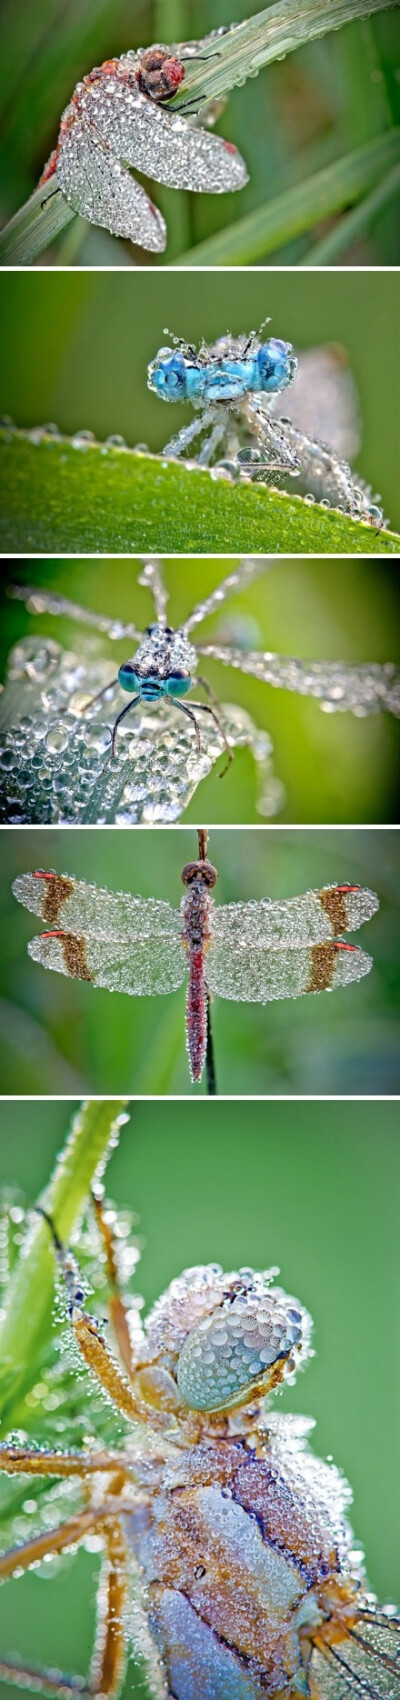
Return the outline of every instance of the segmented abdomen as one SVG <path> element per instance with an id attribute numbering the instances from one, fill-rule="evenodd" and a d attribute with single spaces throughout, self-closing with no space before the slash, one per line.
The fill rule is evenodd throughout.
<path id="1" fill-rule="evenodd" d="M 191 1077 L 194 1082 L 201 1080 L 205 1060 L 207 1041 L 207 997 L 205 985 L 204 962 L 203 946 L 197 946 L 190 949 L 189 958 L 189 980 L 186 1013 L 186 1028 Z"/>

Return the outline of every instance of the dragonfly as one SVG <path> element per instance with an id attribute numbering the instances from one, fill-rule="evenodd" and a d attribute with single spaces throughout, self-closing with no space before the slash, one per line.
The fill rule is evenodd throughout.
<path id="1" fill-rule="evenodd" d="M 215 465 L 234 477 L 262 481 L 295 477 L 307 496 L 380 530 L 386 523 L 379 497 L 354 473 L 336 445 L 336 420 L 327 419 L 327 442 L 318 436 L 321 416 L 320 398 L 322 361 L 322 387 L 328 381 L 329 401 L 339 398 L 341 409 L 348 411 L 352 398 L 340 350 L 310 350 L 311 360 L 303 357 L 300 367 L 291 343 L 273 337 L 262 342 L 262 332 L 269 320 L 265 319 L 257 332 L 220 336 L 212 345 L 203 340 L 198 347 L 165 330 L 172 344 L 160 348 L 148 367 L 148 387 L 164 402 L 190 401 L 197 416 L 169 440 L 161 453 L 174 459 L 186 454 L 197 436 L 204 436 L 196 458 L 201 466 Z M 285 396 L 285 418 L 276 416 L 276 398 L 294 382 L 297 387 L 295 405 Z M 316 422 L 309 428 L 309 415 Z M 317 376 L 317 398 L 314 393 Z"/>
<path id="2" fill-rule="evenodd" d="M 84 1401 L 91 1412 L 95 1392 L 102 1390 L 115 1424 L 105 1443 L 100 1437 L 71 1450 L 66 1417 L 60 1407 L 56 1445 L 31 1445 L 26 1438 L 7 1437 L 0 1448 L 0 1467 L 10 1477 L 34 1480 L 41 1490 L 36 1512 L 36 1533 L 20 1540 L 0 1557 L 0 1577 L 6 1579 L 96 1535 L 101 1547 L 96 1644 L 89 1677 L 85 1680 L 0 1657 L 1 1678 L 65 1700 L 73 1693 L 118 1700 L 129 1650 L 139 1658 L 152 1700 L 282 1700 L 301 1695 L 313 1700 L 400 1700 L 400 1618 L 393 1607 L 380 1607 L 367 1585 L 362 1552 L 356 1549 L 347 1516 L 350 1491 L 341 1471 L 312 1452 L 308 1439 L 313 1420 L 273 1411 L 273 1393 L 292 1383 L 310 1358 L 312 1319 L 305 1306 L 278 1283 L 278 1268 L 223 1270 L 221 1263 L 196 1264 L 175 1277 L 144 1320 L 124 1292 L 120 1272 L 117 1212 L 97 1187 L 75 1252 L 65 1247 L 43 1199 L 34 1243 L 52 1246 L 58 1289 L 67 1323 L 46 1359 L 45 1389 L 59 1386 L 67 1328 L 74 1343 L 73 1387 L 75 1420 Z M 98 1266 L 108 1285 L 113 1348 L 89 1303 Z M 81 1245 L 91 1249 L 90 1289 L 78 1261 Z M 64 1496 L 60 1520 L 54 1524 L 54 1486 L 58 1477 Z M 46 1516 L 39 1516 L 45 1488 L 53 1490 L 53 1508 L 44 1502 Z M 72 1515 L 65 1515 L 67 1490 L 75 1492 Z M 82 1370 L 90 1373 L 82 1390 Z"/>
<path id="3" fill-rule="evenodd" d="M 197 605 L 177 629 L 167 623 L 168 596 L 163 577 L 162 563 L 152 559 L 145 561 L 138 575 L 138 584 L 150 590 L 154 604 L 155 620 L 142 633 L 135 625 L 88 610 L 61 595 L 27 585 L 10 585 L 10 596 L 26 603 L 31 613 L 66 617 L 100 631 L 113 641 L 127 639 L 137 641 L 140 647 L 120 665 L 117 676 L 91 698 L 84 698 L 84 713 L 89 712 L 117 686 L 130 695 L 130 701 L 119 712 L 112 727 L 110 756 L 116 758 L 119 724 L 142 702 L 149 704 L 173 703 L 194 725 L 197 749 L 200 753 L 200 736 L 196 718 L 199 711 L 207 712 L 218 729 L 227 753 L 221 778 L 232 758 L 232 749 L 226 734 L 218 703 L 204 674 L 197 669 L 203 658 L 216 660 L 243 673 L 247 673 L 272 686 L 315 698 L 323 708 L 366 714 L 384 710 L 400 716 L 400 669 L 391 663 L 367 663 L 353 665 L 339 661 L 303 661 L 299 658 L 246 649 L 217 638 L 205 641 L 193 635 L 206 618 L 220 610 L 229 596 L 244 589 L 259 575 L 271 569 L 274 560 L 246 557 Z M 196 686 L 202 687 L 212 702 L 189 704 L 180 700 Z"/>
<path id="4" fill-rule="evenodd" d="M 208 832 L 198 828 L 198 858 L 184 865 L 181 877 L 186 891 L 179 910 L 165 901 L 109 891 L 43 868 L 17 877 L 12 888 L 17 900 L 48 923 L 46 930 L 27 944 L 31 958 L 45 967 L 110 990 L 124 992 L 131 996 L 168 994 L 179 988 L 187 977 L 186 1034 L 191 1082 L 200 1083 L 207 1058 L 208 1090 L 216 1092 L 210 1022 L 210 1000 L 216 995 L 225 999 L 263 1003 L 344 987 L 370 972 L 373 960 L 362 949 L 339 938 L 340 933 L 354 930 L 373 916 L 380 904 L 374 891 L 351 884 L 332 885 L 278 903 L 267 899 L 216 905 L 211 894 L 217 882 L 217 868 L 207 859 Z"/>
<path id="5" fill-rule="evenodd" d="M 246 165 L 235 146 L 189 119 L 180 112 L 166 110 L 166 103 L 175 95 L 185 77 L 185 63 L 192 59 L 213 56 L 220 30 L 213 31 L 201 41 L 167 47 L 158 44 L 147 49 L 131 50 L 96 67 L 79 82 L 62 117 L 58 141 L 40 178 L 41 187 L 53 178 L 74 211 L 89 221 L 156 253 L 166 249 L 167 230 L 164 218 L 128 168 L 133 167 L 161 183 L 176 188 L 217 194 L 240 190 L 248 180 Z M 213 123 L 214 108 L 211 102 L 205 110 L 206 123 Z"/>

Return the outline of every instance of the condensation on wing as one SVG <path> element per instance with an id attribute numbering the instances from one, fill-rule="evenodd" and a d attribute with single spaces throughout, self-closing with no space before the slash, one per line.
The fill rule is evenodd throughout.
<path id="1" fill-rule="evenodd" d="M 117 99 L 115 77 L 104 77 L 93 101 L 93 91 L 87 91 L 81 102 L 85 117 L 92 116 L 104 142 L 126 163 L 158 181 L 172 187 L 201 192 L 224 193 L 242 188 L 249 178 L 243 159 L 235 148 L 207 130 L 191 125 L 177 114 L 165 110 L 140 92 L 139 88 L 118 83 Z"/>
<path id="2" fill-rule="evenodd" d="M 165 221 L 146 193 L 116 156 L 115 151 L 99 134 L 96 126 L 77 117 L 61 144 L 57 162 L 57 181 L 59 187 L 74 210 L 89 221 L 105 228 L 114 235 L 136 242 L 150 251 L 161 252 L 166 248 L 167 232 Z M 110 128 L 110 144 L 114 138 Z"/>
<path id="3" fill-rule="evenodd" d="M 366 1604 L 357 1617 L 349 1637 L 331 1647 L 313 1649 L 309 1672 L 310 1694 L 313 1700 L 349 1700 L 400 1700 L 400 1621 L 398 1617 L 387 1617 L 373 1605 Z"/>
<path id="4" fill-rule="evenodd" d="M 340 456 L 353 460 L 359 448 L 361 435 L 357 390 L 348 363 L 346 351 L 341 346 L 326 344 L 301 352 L 297 371 L 285 396 L 284 412 L 287 417 L 305 433 L 327 443 Z M 280 414 L 282 410 L 281 398 L 273 398 L 271 411 Z"/>
<path id="5" fill-rule="evenodd" d="M 31 911 L 41 917 L 49 929 L 59 927 L 98 939 L 115 940 L 134 944 L 148 938 L 154 940 L 154 952 L 160 939 L 170 939 L 172 951 L 181 933 L 181 915 L 167 903 L 159 899 L 135 897 L 125 893 L 115 893 L 67 876 L 26 874 L 17 877 L 12 887 L 15 897 Z"/>
<path id="6" fill-rule="evenodd" d="M 233 943 L 219 942 L 213 937 L 206 961 L 206 982 L 209 990 L 226 999 L 264 1003 L 285 998 L 296 998 L 302 994 L 330 990 L 360 979 L 369 972 L 372 966 L 372 958 L 358 948 L 342 948 L 328 941 L 309 947 L 273 949 L 259 945 L 254 936 L 243 949 Z"/>
<path id="7" fill-rule="evenodd" d="M 285 902 L 276 902 L 266 899 L 216 907 L 213 917 L 213 939 L 238 949 L 243 945 L 266 946 L 276 950 L 283 946 L 291 948 L 303 943 L 316 943 L 333 938 L 343 931 L 356 929 L 373 915 L 379 906 L 376 894 L 366 889 L 347 891 L 339 887 L 329 887 L 313 890 Z"/>
<path id="8" fill-rule="evenodd" d="M 28 950 L 31 957 L 42 965 L 71 977 L 90 981 L 94 986 L 124 993 L 134 996 L 170 993 L 182 984 L 187 968 L 187 959 L 179 938 L 171 949 L 166 939 L 159 938 L 109 943 L 104 940 L 82 936 L 66 931 L 59 936 L 39 936 L 29 941 Z"/>

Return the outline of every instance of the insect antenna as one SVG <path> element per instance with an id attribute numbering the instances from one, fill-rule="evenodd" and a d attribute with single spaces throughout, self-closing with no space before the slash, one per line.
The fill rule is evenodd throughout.
<path id="1" fill-rule="evenodd" d="M 169 337 L 173 345 L 181 349 L 183 353 L 195 357 L 196 355 L 196 345 L 190 344 L 184 339 L 175 335 L 175 334 L 170 331 L 168 327 L 163 327 L 163 334 Z"/>

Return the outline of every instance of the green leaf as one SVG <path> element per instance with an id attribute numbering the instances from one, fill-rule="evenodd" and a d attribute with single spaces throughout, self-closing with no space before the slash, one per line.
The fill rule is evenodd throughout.
<path id="1" fill-rule="evenodd" d="M 25 1241 L 10 1283 L 0 1330 L 1 1381 L 3 1389 L 2 1409 L 3 1433 L 13 1426 L 13 1413 L 21 1397 L 34 1382 L 38 1355 L 49 1327 L 54 1286 L 54 1252 L 48 1227 L 38 1215 Z M 63 1152 L 58 1157 L 52 1178 L 39 1202 L 53 1219 L 60 1238 L 67 1243 L 80 1220 L 94 1178 L 101 1173 L 110 1147 L 115 1142 L 121 1117 L 125 1112 L 128 1100 L 88 1101 L 81 1106 L 73 1121 Z"/>
<path id="2" fill-rule="evenodd" d="M 73 554 L 194 553 L 230 553 L 233 539 L 237 553 L 398 554 L 400 539 L 393 533 L 376 529 L 316 504 L 312 506 L 298 496 L 275 491 L 259 485 L 234 485 L 225 477 L 196 466 L 122 448 L 109 447 L 79 436 L 71 440 L 48 432 L 43 428 L 27 432 L 5 427 L 0 434 L 0 546 L 3 553 Z"/>
<path id="3" fill-rule="evenodd" d="M 227 266 L 255 263 L 289 243 L 321 221 L 358 202 L 379 180 L 375 193 L 378 207 L 399 189 L 398 164 L 400 157 L 400 128 L 395 128 L 377 137 L 256 209 L 248 215 L 181 255 L 178 262 L 180 266 L 191 267 L 220 265 Z M 332 241 L 332 259 L 334 255 L 336 228 L 321 243 L 321 249 Z M 380 178 L 392 165 L 395 169 L 390 173 L 390 189 L 386 177 L 383 196 Z M 316 257 L 312 264 L 329 263 L 329 251 L 326 262 Z M 306 265 L 312 262 L 308 255 L 299 263 Z M 362 229 L 368 223 L 368 210 L 362 221 Z M 349 228 L 348 242 L 352 238 Z"/>

